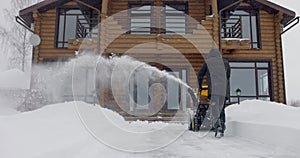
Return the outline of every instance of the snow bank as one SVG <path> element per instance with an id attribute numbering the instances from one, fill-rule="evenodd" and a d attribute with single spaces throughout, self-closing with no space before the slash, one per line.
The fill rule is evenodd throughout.
<path id="1" fill-rule="evenodd" d="M 205 137 L 197 137 L 198 133 L 190 132 L 186 132 L 178 140 L 164 148 L 158 150 L 145 153 L 130 153 L 117 150 L 101 143 L 84 127 L 76 109 L 94 112 L 101 111 L 121 128 L 125 128 L 129 130 L 136 130 L 140 133 L 162 128 L 165 126 L 172 126 L 171 124 L 160 122 L 155 123 L 141 122 L 140 121 L 129 123 L 125 121 L 120 115 L 107 109 L 101 109 L 97 106 L 95 106 L 81 102 L 75 102 L 77 106 L 72 102 L 53 105 L 49 105 L 39 110 L 7 116 L 0 116 L 0 157 L 7 158 L 83 158 L 116 157 L 125 158 L 130 157 L 134 158 L 141 157 L 198 157 L 202 154 L 209 158 L 219 158 L 225 155 L 228 157 L 241 157 L 245 158 L 258 157 L 276 157 L 280 158 L 291 157 L 296 158 L 299 151 L 295 149 L 300 145 L 299 135 L 300 131 L 299 125 L 296 125 L 295 119 L 299 120 L 299 109 L 290 107 L 280 104 L 257 101 L 246 101 L 238 105 L 234 105 L 227 108 L 227 125 L 228 129 L 225 137 L 221 139 L 215 139 L 212 132 Z M 127 139 L 126 136 L 112 138 L 117 143 Z M 102 129 L 102 134 L 111 134 L 115 130 L 106 129 Z M 95 118 L 95 123 L 103 123 L 97 118 Z M 132 142 L 127 140 L 126 145 L 130 146 Z M 84 113 L 88 116 L 92 116 L 94 113 Z M 171 135 L 173 131 L 166 132 Z M 149 137 L 150 143 L 153 137 Z M 142 146 L 150 144 L 138 144 Z M 163 139 L 163 133 L 160 138 Z M 147 140 L 143 143 L 149 143 Z M 175 124 L 173 126 L 180 126 Z"/>
<path id="2" fill-rule="evenodd" d="M 245 137 L 250 139 L 255 140 L 272 145 L 280 146 L 283 148 L 289 149 L 297 151 L 300 144 L 300 122 L 300 108 L 297 108 L 281 104 L 271 102 L 257 101 L 245 101 L 238 105 L 233 105 L 227 108 L 226 109 L 228 129 L 227 134 L 229 135 Z"/>
<path id="3" fill-rule="evenodd" d="M 99 155 L 106 157 L 115 157 L 112 153 L 118 151 L 101 143 L 84 127 L 76 110 L 76 106 L 80 108 L 80 110 L 93 111 L 101 111 L 121 128 L 127 128 L 127 130 L 133 130 L 137 129 L 137 131 L 144 132 L 150 131 L 154 129 L 159 129 L 167 125 L 167 123 L 157 122 L 158 123 L 137 122 L 131 123 L 127 122 L 118 114 L 107 109 L 100 109 L 99 107 L 81 102 L 76 102 L 77 106 L 74 105 L 74 102 L 65 103 L 47 106 L 38 110 L 10 116 L 0 116 L 0 153 L 1 157 L 10 158 L 15 158 L 19 157 L 26 158 L 34 158 L 39 157 L 43 158 L 48 157 L 73 157 L 99 157 Z M 116 142 L 127 140 L 127 137 L 116 137 L 112 140 Z M 102 129 L 102 134 L 109 134 L 115 131 L 107 129 Z M 122 152 L 118 152 L 120 157 L 129 157 L 129 153 L 125 154 Z M 101 120 L 96 119 L 95 123 L 101 123 Z M 127 141 L 127 145 L 130 146 L 133 142 Z M 174 126 L 181 126 L 183 125 L 178 125 L 174 124 Z M 94 114 L 86 114 L 91 116 Z"/>
<path id="4" fill-rule="evenodd" d="M 6 71 L 0 72 L 0 88 L 13 89 L 28 89 L 30 85 L 30 75 L 27 75 L 29 74 L 23 72 L 18 69 L 11 69 Z"/>
<path id="5" fill-rule="evenodd" d="M 11 108 L 5 107 L 0 106 L 0 116 L 4 116 L 9 115 L 19 114 L 21 112 L 16 111 L 16 110 Z"/>

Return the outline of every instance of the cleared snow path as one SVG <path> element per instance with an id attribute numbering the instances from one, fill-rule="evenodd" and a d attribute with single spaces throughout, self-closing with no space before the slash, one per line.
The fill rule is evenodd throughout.
<path id="1" fill-rule="evenodd" d="M 79 119 L 72 103 L 63 103 L 65 104 L 52 105 L 36 111 L 27 113 L 19 114 L 11 116 L 4 116 L 0 117 L 0 157 L 7 158 L 85 158 L 114 157 L 123 158 L 131 157 L 135 158 L 140 157 L 153 158 L 187 158 L 191 157 L 204 158 L 289 158 L 298 158 L 297 153 L 291 151 L 286 148 L 281 148 L 275 144 L 271 146 L 241 137 L 228 135 L 221 139 L 214 138 L 213 133 L 209 133 L 204 137 L 200 137 L 199 134 L 203 135 L 205 133 L 196 133 L 187 131 L 178 139 L 173 143 L 164 148 L 149 152 L 143 153 L 131 153 L 119 151 L 111 148 L 99 142 L 88 132 L 84 128 Z M 143 122 L 135 122 L 135 127 L 140 128 L 155 128 L 164 125 L 164 123 L 150 124 Z M 82 103 L 79 105 L 84 108 L 95 108 L 95 107 Z M 107 115 L 115 116 L 117 121 L 119 119 L 117 115 L 107 111 Z M 116 138 L 117 141 L 123 138 Z M 111 131 L 102 131 L 106 133 Z"/>
<path id="2" fill-rule="evenodd" d="M 235 137 L 225 136 L 224 138 L 218 139 L 214 138 L 214 133 L 210 133 L 206 136 L 202 138 L 197 138 L 194 133 L 188 132 L 176 142 L 165 149 L 162 149 L 162 151 L 167 151 L 165 156 L 169 153 L 175 157 L 193 157 L 216 158 L 274 158 L 294 158 L 298 157 L 296 154 L 279 148 L 267 146 L 267 145 L 240 137 Z M 192 153 L 185 153 L 186 150 Z M 181 150 L 180 146 L 184 146 Z M 176 147 L 180 147 L 177 150 Z M 163 157 L 163 155 L 160 156 Z"/>

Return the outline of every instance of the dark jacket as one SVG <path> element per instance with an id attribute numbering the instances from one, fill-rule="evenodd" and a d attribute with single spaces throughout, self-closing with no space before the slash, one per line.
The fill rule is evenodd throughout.
<path id="1" fill-rule="evenodd" d="M 212 95 L 225 96 L 227 100 L 228 99 L 230 94 L 229 84 L 230 74 L 231 72 L 229 62 L 225 59 L 222 58 L 218 49 L 212 49 L 208 55 L 207 59 L 206 60 L 198 74 L 198 79 L 199 89 L 201 89 L 202 85 L 203 79 L 206 73 L 208 73 L 208 87 L 209 99 Z"/>

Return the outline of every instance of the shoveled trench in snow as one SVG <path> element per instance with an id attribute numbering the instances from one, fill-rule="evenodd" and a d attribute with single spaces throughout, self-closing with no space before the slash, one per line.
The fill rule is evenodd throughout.
<path id="1" fill-rule="evenodd" d="M 86 129 L 82 123 L 77 112 L 74 102 L 51 105 L 35 111 L 7 116 L 0 116 L 0 156 L 7 158 L 15 158 L 19 157 L 26 158 L 65 158 L 70 157 L 74 158 L 119 157 L 203 157 L 207 158 L 234 157 L 253 158 L 251 157 L 294 158 L 298 157 L 299 151 L 295 150 L 299 145 L 300 140 L 296 133 L 290 132 L 294 130 L 300 132 L 299 124 L 294 124 L 292 120 L 299 120 L 300 109 L 292 108 L 280 104 L 256 101 L 247 101 L 239 105 L 233 105 L 227 109 L 227 128 L 226 136 L 221 139 L 215 139 L 212 133 L 195 133 L 186 130 L 181 136 L 168 146 L 148 152 L 142 153 L 132 153 L 124 152 L 111 148 L 96 140 Z M 165 126 L 182 126 L 186 129 L 185 125 L 157 122 L 151 123 L 138 121 L 129 123 L 120 116 L 114 112 L 81 102 L 77 102 L 78 107 L 87 111 L 94 111 L 101 110 L 108 117 L 117 122 L 118 126 L 128 127 L 142 131 L 161 129 Z M 283 137 L 296 139 L 288 144 L 283 142 Z M 118 142 L 128 138 L 120 137 L 115 137 L 114 141 Z M 113 131 L 107 130 L 102 130 L 103 134 L 109 134 Z M 274 136 L 274 131 L 269 131 L 269 129 L 278 130 Z M 269 135 L 271 139 L 262 139 Z M 171 134 L 175 131 L 167 131 Z M 290 123 L 281 124 L 286 121 Z M 127 144 L 133 143 L 129 140 Z M 276 143 L 271 142 L 276 141 Z"/>

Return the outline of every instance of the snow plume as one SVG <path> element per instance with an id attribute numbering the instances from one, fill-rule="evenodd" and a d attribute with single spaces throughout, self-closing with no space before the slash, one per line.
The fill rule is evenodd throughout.
<path id="1" fill-rule="evenodd" d="M 56 103 L 75 100 L 78 101 L 82 101 L 90 103 L 97 103 L 101 89 L 101 88 L 106 89 L 106 93 L 110 93 L 118 104 L 121 104 L 118 97 L 120 91 L 127 95 L 128 102 L 132 98 L 129 94 L 130 82 L 136 86 L 136 80 L 132 81 L 132 77 L 139 77 L 147 80 L 154 85 L 149 87 L 149 93 L 151 100 L 155 100 L 150 96 L 155 94 L 155 89 L 160 88 L 164 93 L 167 88 L 167 81 L 170 80 L 179 84 L 181 88 L 191 92 L 191 88 L 186 83 L 164 71 L 162 71 L 143 62 L 138 61 L 128 56 L 118 56 L 107 58 L 87 52 L 67 62 L 56 62 L 40 65 L 34 65 L 32 72 L 31 90 L 26 95 L 25 103 L 19 108 L 23 111 L 33 110 L 49 103 Z M 163 99 L 166 100 L 166 94 L 163 94 Z M 151 114 L 152 114 L 158 111 L 152 111 Z M 187 98 L 191 98 L 189 94 Z M 31 104 L 33 106 L 27 106 Z"/>

